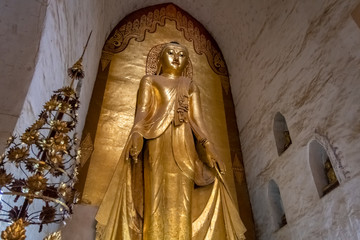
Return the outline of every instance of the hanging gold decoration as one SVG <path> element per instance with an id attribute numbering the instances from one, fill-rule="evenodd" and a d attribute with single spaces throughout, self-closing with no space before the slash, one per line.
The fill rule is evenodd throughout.
<path id="1" fill-rule="evenodd" d="M 55 232 L 49 235 L 42 240 L 61 240 L 61 231 L 57 231 L 59 232 Z"/>
<path id="2" fill-rule="evenodd" d="M 5 231 L 2 232 L 1 235 L 2 240 L 25 240 L 26 237 L 25 232 L 26 234 L 25 225 L 22 219 L 19 219 L 6 228 Z"/>
<path id="3" fill-rule="evenodd" d="M 42 232 L 43 225 L 62 222 L 71 215 L 73 206 L 78 200 L 74 186 L 77 181 L 78 169 L 80 165 L 80 156 L 79 143 L 75 131 L 75 127 L 77 123 L 77 111 L 79 107 L 78 93 L 81 85 L 80 80 L 85 76 L 81 63 L 88 41 L 81 57 L 69 70 L 71 81 L 70 85 L 57 90 L 45 104 L 37 120 L 19 137 L 11 136 L 7 142 L 7 151 L 0 157 L 0 222 L 14 222 L 1 233 L 2 240 L 25 240 L 25 227 L 31 224 L 39 225 L 39 232 Z M 58 233 L 51 234 L 47 239 L 60 239 Z M 78 80 L 77 92 L 73 88 L 74 80 Z M 13 171 L 14 167 L 19 170 L 15 176 L 8 171 Z M 35 208 L 31 205 L 36 202 Z"/>

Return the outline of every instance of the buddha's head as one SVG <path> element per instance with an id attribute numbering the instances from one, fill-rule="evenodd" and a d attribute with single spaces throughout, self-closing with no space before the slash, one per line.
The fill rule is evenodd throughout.
<path id="1" fill-rule="evenodd" d="M 173 42 L 166 44 L 163 48 L 159 56 L 159 62 L 157 74 L 161 74 L 171 76 L 181 76 L 188 63 L 189 54 L 187 48 L 184 46 L 176 42 Z"/>
<path id="2" fill-rule="evenodd" d="M 332 167 L 330 160 L 329 159 L 325 162 L 324 166 L 325 164 L 325 170 L 330 170 Z"/>

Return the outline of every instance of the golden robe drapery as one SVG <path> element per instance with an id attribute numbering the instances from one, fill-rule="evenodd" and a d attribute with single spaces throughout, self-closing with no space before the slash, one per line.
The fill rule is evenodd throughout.
<path id="1" fill-rule="evenodd" d="M 126 239 L 144 239 L 148 240 L 161 239 L 215 239 L 219 239 L 215 232 L 215 224 L 224 223 L 223 239 L 244 239 L 245 228 L 240 218 L 231 196 L 221 175 L 216 168 L 210 169 L 199 159 L 196 145 L 201 148 L 201 144 L 196 144 L 194 140 L 201 143 L 208 140 L 201 112 L 199 90 L 192 80 L 184 77 L 171 79 L 158 75 L 144 76 L 140 83 L 134 126 L 130 134 L 140 134 L 145 140 L 143 152 L 138 163 L 132 163 L 126 156 L 130 144 L 128 140 L 120 160 L 126 163 L 118 165 L 96 218 L 98 222 L 97 231 L 97 239 L 115 240 Z M 191 215 L 192 197 L 194 183 L 199 186 L 213 184 L 211 193 L 206 205 L 199 216 L 194 220 Z M 224 221 L 219 221 L 220 217 Z"/>

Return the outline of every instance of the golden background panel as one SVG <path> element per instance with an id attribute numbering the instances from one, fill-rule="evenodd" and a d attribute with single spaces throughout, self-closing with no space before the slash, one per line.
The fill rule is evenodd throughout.
<path id="1" fill-rule="evenodd" d="M 209 66 L 206 56 L 197 54 L 193 47 L 193 43 L 186 40 L 181 32 L 176 29 L 174 21 L 167 20 L 164 27 L 158 27 L 155 33 L 147 35 L 146 39 L 142 42 L 131 40 L 124 51 L 114 54 L 111 63 L 96 134 L 94 145 L 94 151 L 90 161 L 90 164 L 83 194 L 83 198 L 85 201 L 98 206 L 101 202 L 114 170 L 133 123 L 136 101 L 136 95 L 140 80 L 145 73 L 146 61 L 147 55 L 149 51 L 153 46 L 166 42 L 177 41 L 188 48 L 194 71 L 193 79 L 197 84 L 201 92 L 201 97 L 204 119 L 207 124 L 208 131 L 210 135 L 210 139 L 215 145 L 219 155 L 226 163 L 227 171 L 225 178 L 231 189 L 234 199 L 236 199 L 236 191 L 233 177 L 229 144 L 228 139 L 221 82 L 223 78 L 228 78 L 217 74 Z"/>
<path id="2" fill-rule="evenodd" d="M 186 46 L 189 50 L 194 72 L 193 79 L 199 86 L 201 92 L 203 113 L 206 121 L 210 138 L 214 143 L 228 170 L 225 178 L 229 185 L 234 199 L 238 198 L 240 214 L 247 229 L 246 235 L 247 239 L 255 239 L 255 233 L 251 207 L 242 165 L 242 157 L 233 101 L 230 90 L 229 80 L 226 74 L 222 75 L 212 66 L 220 61 L 220 66 L 226 66 L 220 51 L 215 41 L 202 25 L 185 12 L 173 4 L 161 4 L 133 12 L 120 22 L 110 35 L 104 48 L 85 126 L 83 136 L 90 134 L 94 142 L 95 148 L 90 160 L 85 165 L 80 173 L 78 188 L 83 190 L 82 201 L 96 206 L 100 204 L 119 158 L 133 123 L 137 91 L 141 77 L 145 74 L 145 68 L 147 55 L 153 46 L 167 42 L 176 41 Z M 194 38 L 194 42 L 187 41 L 195 28 L 200 29 L 196 34 L 201 33 L 216 49 L 215 55 L 199 51 L 199 45 L 201 38 Z M 206 197 L 195 200 L 194 216 L 209 194 L 207 187 L 194 190 Z M 153 32 L 149 31 L 147 27 L 140 28 L 135 20 L 143 18 L 148 18 L 148 24 L 153 26 Z M 166 16 L 159 25 L 158 19 L 149 15 L 156 13 L 156 8 L 158 13 L 162 9 Z M 119 43 L 119 32 L 127 36 L 126 40 L 122 39 Z M 182 21 L 178 16 L 185 16 Z M 118 47 L 121 41 L 122 50 Z"/>

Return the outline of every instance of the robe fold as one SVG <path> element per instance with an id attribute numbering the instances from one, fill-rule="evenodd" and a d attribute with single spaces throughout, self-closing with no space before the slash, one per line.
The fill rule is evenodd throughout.
<path id="1" fill-rule="evenodd" d="M 223 224 L 224 233 L 221 239 L 245 239 L 243 234 L 246 230 L 242 222 L 226 185 L 221 175 L 216 168 L 210 169 L 199 158 L 196 145 L 201 148 L 202 144 L 196 144 L 195 138 L 200 143 L 208 140 L 205 125 L 202 118 L 199 91 L 196 85 L 190 79 L 183 77 L 172 79 L 157 75 L 146 76 L 141 80 L 137 98 L 137 104 L 134 124 L 112 179 L 96 217 L 97 223 L 97 240 L 143 239 L 147 240 L 170 239 L 220 239 L 215 230 L 217 224 Z M 192 202 L 194 191 L 194 183 L 199 186 L 204 186 L 212 184 L 211 194 L 200 215 L 194 221 L 192 217 Z M 127 157 L 131 143 L 131 136 L 136 133 L 144 138 L 144 144 L 138 163 L 132 163 Z"/>

